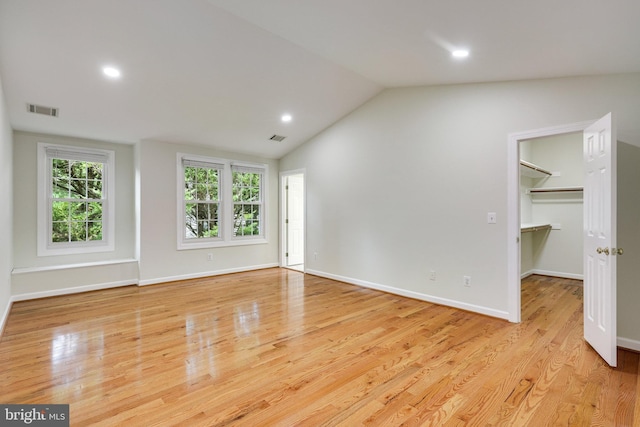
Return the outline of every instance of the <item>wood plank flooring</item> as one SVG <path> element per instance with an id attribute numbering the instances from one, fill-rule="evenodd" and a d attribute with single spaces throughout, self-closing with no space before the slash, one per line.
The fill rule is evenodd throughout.
<path id="1" fill-rule="evenodd" d="M 619 367 L 611 370 L 582 339 L 582 282 L 533 276 L 522 283 L 522 323 L 518 324 L 362 288 L 285 269 L 270 269 L 145 287 L 128 287 L 14 303 L 0 345 L 0 403 L 70 403 L 71 425 L 139 426 L 174 425 L 197 426 L 245 425 L 250 426 L 355 426 L 359 425 L 492 426 L 640 426 L 639 354 L 619 350 Z"/>

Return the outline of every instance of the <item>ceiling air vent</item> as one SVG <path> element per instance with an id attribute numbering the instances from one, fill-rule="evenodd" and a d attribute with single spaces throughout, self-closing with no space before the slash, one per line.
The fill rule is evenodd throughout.
<path id="1" fill-rule="evenodd" d="M 274 134 L 270 139 L 271 140 L 279 142 L 285 139 L 286 137 L 287 136 L 283 136 Z"/>
<path id="2" fill-rule="evenodd" d="M 31 113 L 33 113 L 45 115 L 54 117 L 58 117 L 59 113 L 59 109 L 57 108 L 49 107 L 33 104 L 27 104 L 27 111 Z"/>

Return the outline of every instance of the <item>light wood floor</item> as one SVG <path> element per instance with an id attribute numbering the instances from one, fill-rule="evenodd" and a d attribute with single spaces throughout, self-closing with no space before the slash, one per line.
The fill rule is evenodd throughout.
<path id="1" fill-rule="evenodd" d="M 453 426 L 494 425 L 517 426 L 573 425 L 640 426 L 639 354 L 619 350 L 619 367 L 611 370 L 582 339 L 582 290 L 580 282 L 533 276 L 522 284 L 523 323 L 518 324 L 361 288 L 284 269 L 271 269 L 139 288 L 129 287 L 15 303 L 0 343 L 0 403 L 70 403 L 71 425 L 123 426 L 182 425 L 312 426 L 401 425 Z"/>

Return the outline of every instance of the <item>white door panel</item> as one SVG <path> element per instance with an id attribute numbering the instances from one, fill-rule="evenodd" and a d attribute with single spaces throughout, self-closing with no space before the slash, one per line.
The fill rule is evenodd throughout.
<path id="1" fill-rule="evenodd" d="M 616 258 L 614 249 L 616 245 L 616 138 L 612 123 L 612 117 L 610 113 L 584 130 L 584 164 L 585 168 L 584 197 L 584 338 L 603 358 L 610 366 L 616 366 L 617 361 L 616 296 Z"/>
<path id="2" fill-rule="evenodd" d="M 288 255 L 286 265 L 289 266 L 299 265 L 304 263 L 304 175 L 292 175 L 287 178 L 287 221 L 286 225 L 287 229 L 287 247 L 286 251 Z"/>

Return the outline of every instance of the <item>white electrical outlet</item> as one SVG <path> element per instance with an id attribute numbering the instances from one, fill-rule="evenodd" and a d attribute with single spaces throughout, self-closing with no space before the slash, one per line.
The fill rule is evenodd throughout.
<path id="1" fill-rule="evenodd" d="M 212 253 L 208 253 L 207 256 L 207 261 L 213 261 L 213 255 Z"/>
<path id="2" fill-rule="evenodd" d="M 463 276 L 464 284 L 465 287 L 470 287 L 471 285 L 471 277 L 469 276 Z"/>
<path id="3" fill-rule="evenodd" d="M 314 260 L 317 260 L 318 258 L 318 253 L 316 252 L 314 252 Z"/>
<path id="4" fill-rule="evenodd" d="M 431 270 L 429 274 L 429 280 L 434 281 L 436 280 L 436 272 L 433 270 Z"/>

